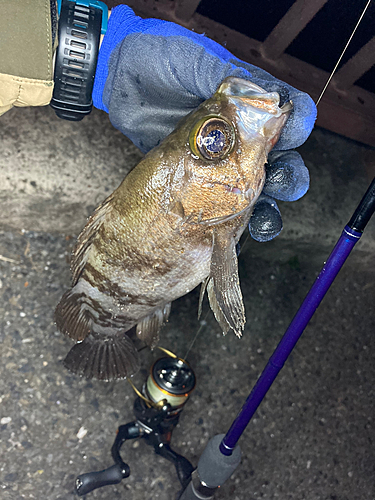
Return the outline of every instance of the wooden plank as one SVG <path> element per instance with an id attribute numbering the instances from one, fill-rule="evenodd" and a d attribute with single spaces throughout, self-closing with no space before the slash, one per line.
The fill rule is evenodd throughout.
<path id="1" fill-rule="evenodd" d="M 261 50 L 264 57 L 272 59 L 277 59 L 286 49 L 296 37 L 300 33 L 327 1 L 328 0 L 297 0 L 291 7 L 268 36 L 262 45 Z"/>
<path id="2" fill-rule="evenodd" d="M 363 116 L 360 112 L 360 108 L 356 110 L 352 108 L 349 109 L 337 104 L 334 99 L 328 98 L 321 102 L 318 109 L 318 117 L 316 125 L 359 142 L 373 146 L 375 145 L 375 132 L 374 121 Z"/>
<path id="3" fill-rule="evenodd" d="M 338 89 L 347 90 L 364 74 L 375 64 L 375 36 L 370 41 L 365 44 L 352 58 L 348 60 L 336 74 L 334 78 L 334 83 Z M 374 85 L 374 91 L 375 89 L 375 83 Z"/>

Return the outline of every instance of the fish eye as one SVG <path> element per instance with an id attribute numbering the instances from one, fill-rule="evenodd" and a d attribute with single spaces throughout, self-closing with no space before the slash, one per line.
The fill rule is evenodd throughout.
<path id="1" fill-rule="evenodd" d="M 208 160 L 221 159 L 227 155 L 232 150 L 234 143 L 234 130 L 232 125 L 220 117 L 211 117 L 200 122 L 193 128 L 190 138 L 190 145 L 193 152 L 194 153 L 203 158 Z"/>

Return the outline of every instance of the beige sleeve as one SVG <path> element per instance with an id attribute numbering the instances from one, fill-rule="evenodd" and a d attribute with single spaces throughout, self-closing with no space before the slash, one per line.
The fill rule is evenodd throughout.
<path id="1" fill-rule="evenodd" d="M 52 97 L 53 87 L 53 55 L 50 0 L 0 0 L 0 27 L 1 39 L 0 46 L 1 50 L 0 67 L 0 116 L 14 106 L 41 106 L 49 104 Z"/>

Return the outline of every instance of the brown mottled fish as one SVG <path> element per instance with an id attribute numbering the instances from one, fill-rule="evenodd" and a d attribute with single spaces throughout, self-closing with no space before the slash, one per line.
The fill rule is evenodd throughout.
<path id="1" fill-rule="evenodd" d="M 292 107 L 290 101 L 280 108 L 278 93 L 268 93 L 253 83 L 231 76 L 223 81 L 215 94 L 182 120 L 174 131 L 158 146 L 151 150 L 127 176 L 122 183 L 93 213 L 79 237 L 72 258 L 73 288 L 65 293 L 56 309 L 55 317 L 58 328 L 77 342 L 65 359 L 65 366 L 75 373 L 91 378 L 110 380 L 128 377 L 139 369 L 138 353 L 126 332 L 136 325 L 136 335 L 152 349 L 158 343 L 160 327 L 168 318 L 172 301 L 186 294 L 203 282 L 200 305 L 206 288 L 213 313 L 225 334 L 231 328 L 239 337 L 245 325 L 245 313 L 239 281 L 236 244 L 247 225 L 254 205 L 263 188 L 267 155 L 276 142 Z"/>

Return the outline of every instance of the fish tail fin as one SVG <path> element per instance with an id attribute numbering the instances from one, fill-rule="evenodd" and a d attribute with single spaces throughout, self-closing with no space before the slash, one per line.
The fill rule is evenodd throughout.
<path id="1" fill-rule="evenodd" d="M 134 346 L 133 342 L 124 334 L 118 334 L 111 336 L 100 334 L 92 333 L 81 342 L 72 347 L 63 362 L 64 366 L 72 372 L 88 379 L 95 379 L 107 381 L 122 379 L 135 374 L 139 368 L 138 353 Z"/>
<path id="2" fill-rule="evenodd" d="M 57 326 L 60 331 L 71 338 L 76 341 L 81 341 L 85 339 L 90 332 L 90 328 L 91 318 L 89 312 L 85 306 L 84 301 L 84 294 L 74 292 L 74 289 L 65 292 L 55 310 L 54 318 Z"/>

